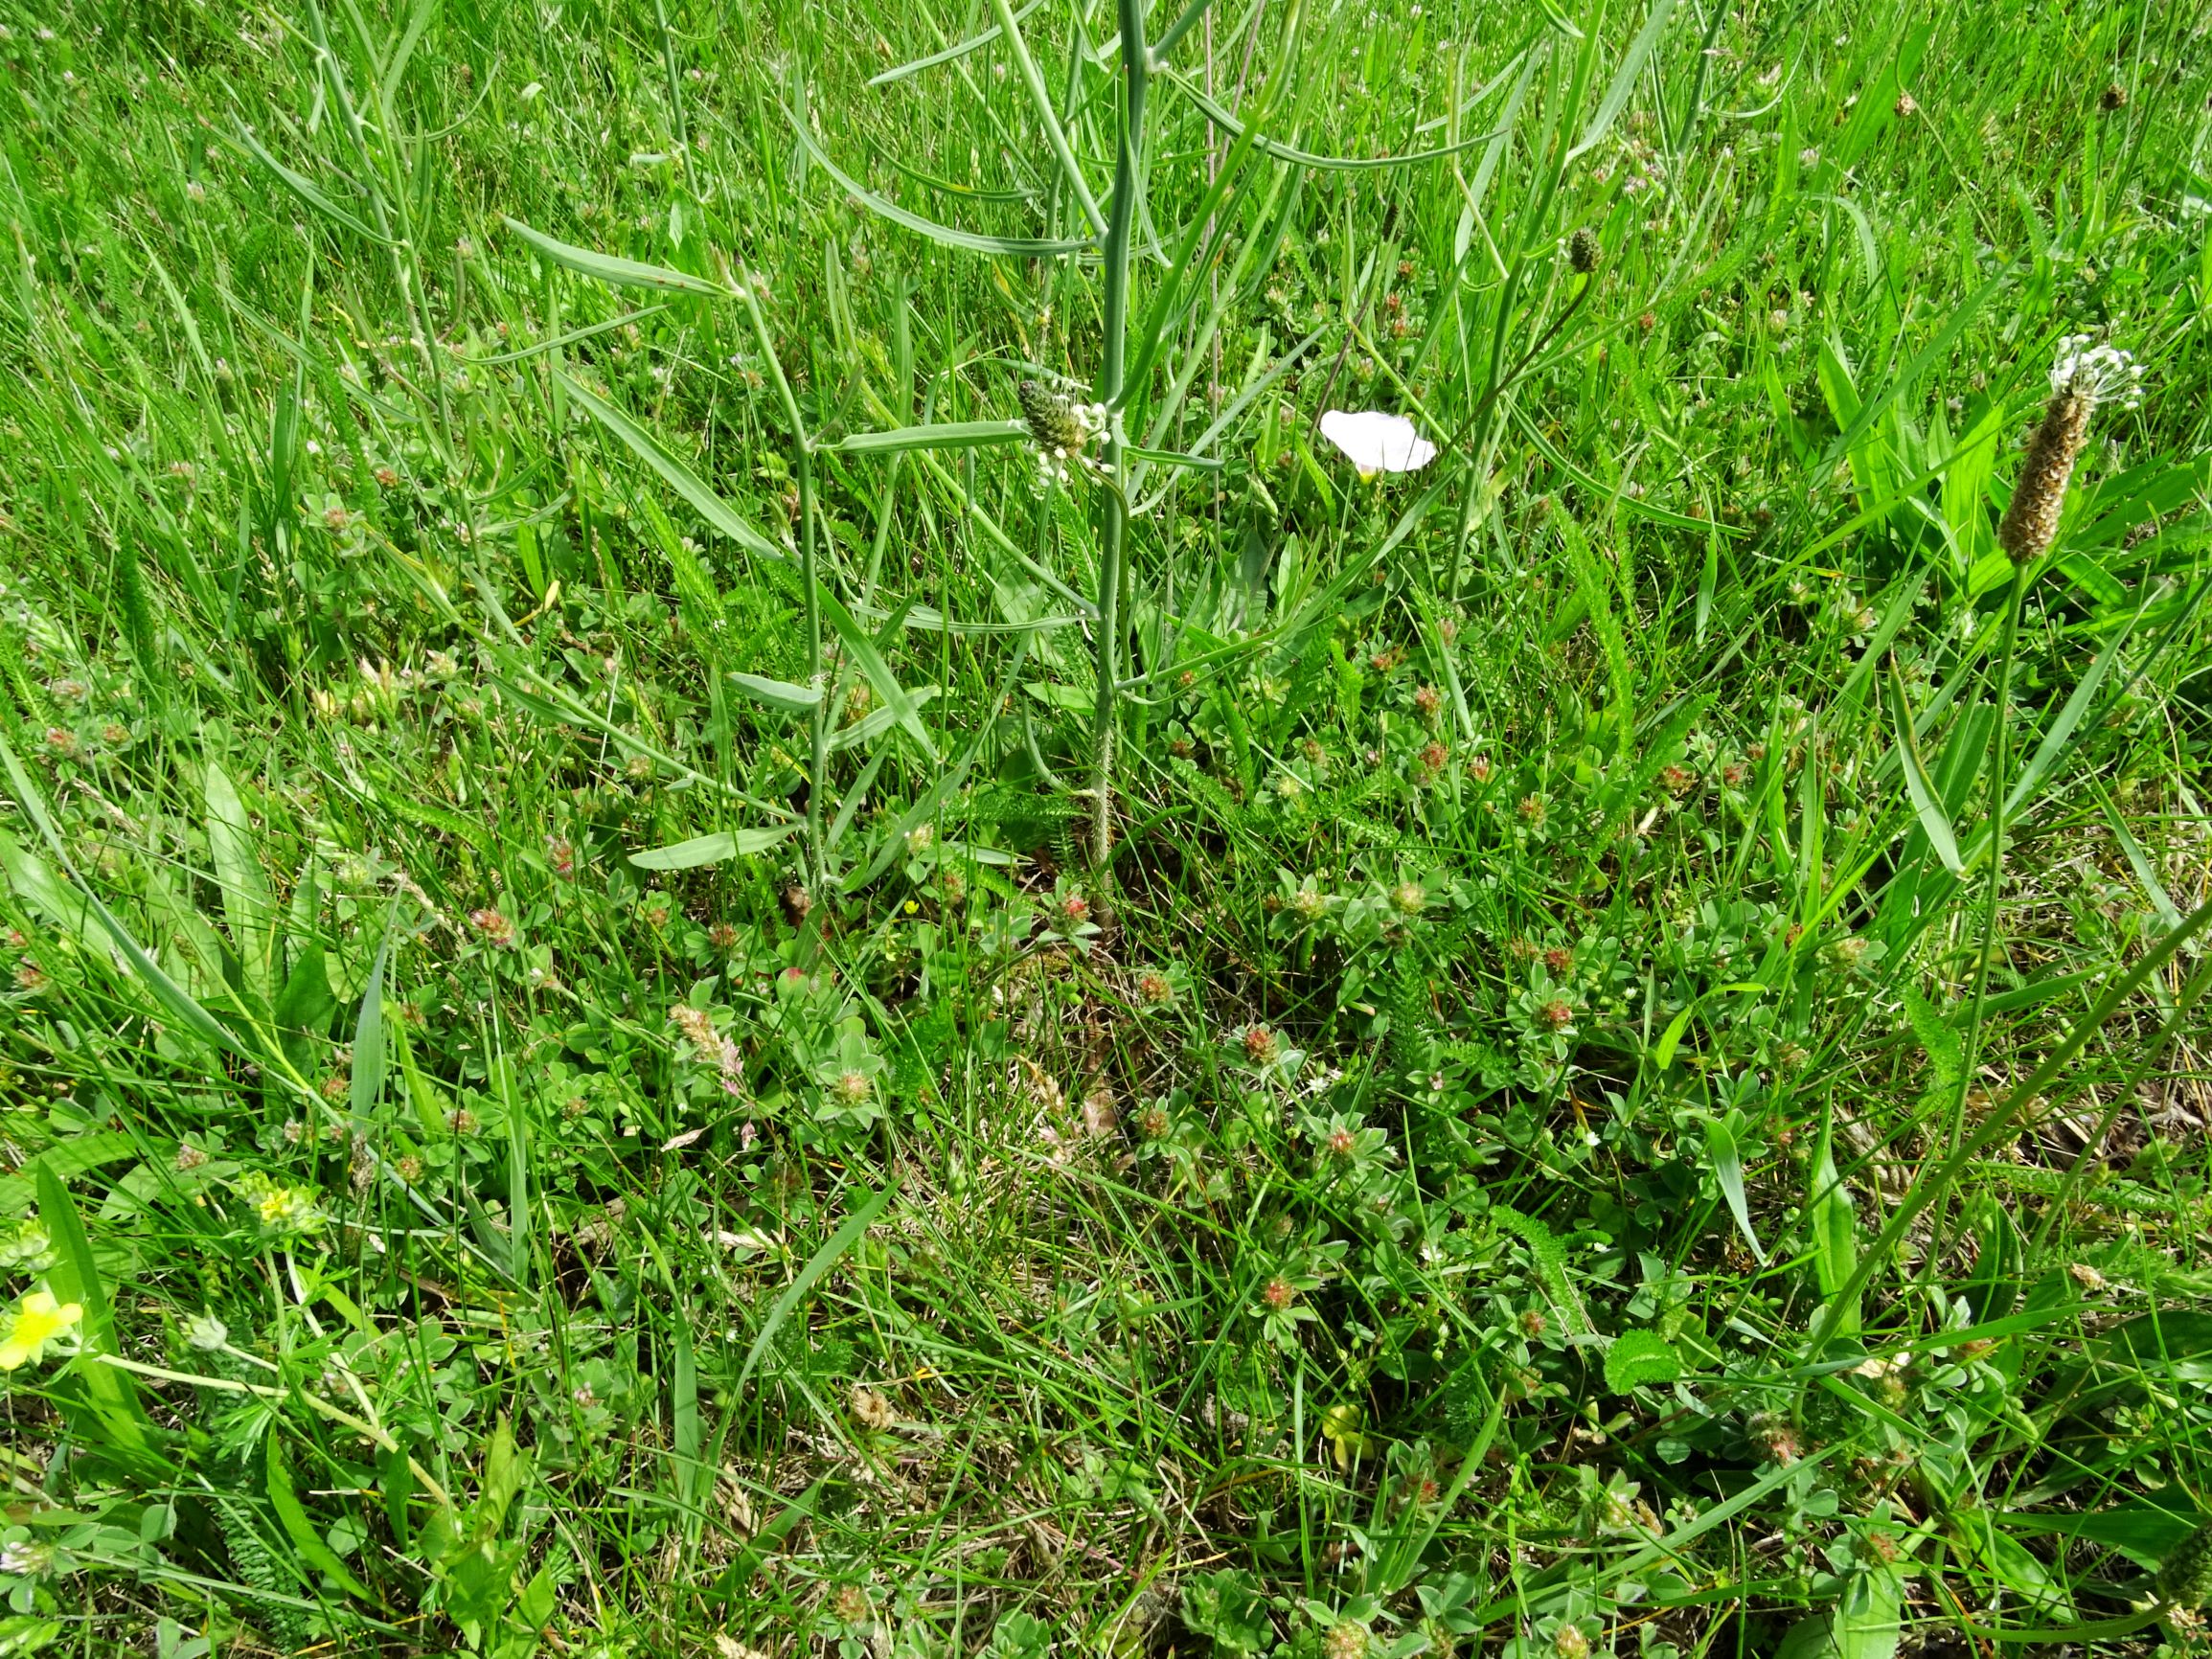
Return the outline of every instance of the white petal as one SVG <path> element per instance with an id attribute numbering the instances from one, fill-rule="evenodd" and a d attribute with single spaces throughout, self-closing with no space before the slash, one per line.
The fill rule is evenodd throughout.
<path id="1" fill-rule="evenodd" d="M 1353 413 L 1331 409 L 1320 418 L 1320 433 L 1345 454 L 1362 473 L 1414 471 L 1427 465 L 1436 455 L 1435 445 L 1421 437 L 1411 421 L 1399 416 L 1374 411 Z"/>

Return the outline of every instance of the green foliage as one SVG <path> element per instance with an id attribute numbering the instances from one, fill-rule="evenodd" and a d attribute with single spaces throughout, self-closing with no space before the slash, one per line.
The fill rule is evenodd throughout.
<path id="1" fill-rule="evenodd" d="M 169 3 L 0 19 L 11 106 L 0 420 L 0 1339 L 18 1491 L 0 1533 L 0 1650 L 673 1653 L 698 1647 L 919 1659 L 1201 1648 L 1282 1659 L 1736 1649 L 1877 1658 L 1922 1646 L 2110 1646 L 2201 1601 L 2212 1193 L 2199 1096 L 2212 457 L 2201 53 L 2187 8 L 1512 6 L 1015 7 L 493 7 L 408 3 L 232 18 Z M 2017 572 L 1995 537 L 2057 354 L 2134 356 L 2091 417 L 2048 557 Z M 1329 408 L 1402 413 L 1437 454 L 1369 480 L 1320 433 Z"/>

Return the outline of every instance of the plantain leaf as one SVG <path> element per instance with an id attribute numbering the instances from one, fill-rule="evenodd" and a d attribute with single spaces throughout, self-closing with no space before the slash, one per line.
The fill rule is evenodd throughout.
<path id="1" fill-rule="evenodd" d="M 826 587 L 819 594 L 822 615 L 828 620 L 895 721 L 912 737 L 924 755 L 934 762 L 938 754 L 920 719 L 914 698 L 901 687 L 876 647 L 875 641 Z"/>
<path id="2" fill-rule="evenodd" d="M 83 1399 L 100 1424 L 106 1448 L 141 1470 L 159 1467 L 164 1461 L 154 1444 L 154 1428 L 126 1373 L 100 1361 L 102 1356 L 121 1353 L 112 1307 L 80 1216 L 56 1169 L 43 1161 L 36 1170 L 35 1189 L 39 1219 L 52 1240 L 56 1259 L 47 1275 L 47 1288 L 59 1304 L 77 1303 L 81 1308 L 80 1362 L 74 1368 L 82 1384 Z"/>
<path id="3" fill-rule="evenodd" d="M 821 702 L 821 693 L 819 690 L 743 671 L 732 670 L 727 676 L 737 687 L 761 703 L 789 713 L 797 714 L 810 712 Z"/>
<path id="4" fill-rule="evenodd" d="M 269 1432 L 265 1441 L 265 1490 L 278 1519 L 304 1561 L 340 1584 L 348 1593 L 364 1600 L 375 1599 L 318 1533 L 300 1501 L 284 1456 L 281 1434 Z"/>
<path id="5" fill-rule="evenodd" d="M 1740 1150 L 1734 1131 L 1729 1125 L 1717 1120 L 1707 1120 L 1704 1126 L 1704 1137 L 1716 1176 L 1736 1223 L 1758 1262 L 1764 1267 L 1767 1257 L 1754 1231 L 1748 1213 Z"/>
<path id="6" fill-rule="evenodd" d="M 503 215 L 505 224 L 549 261 L 611 285 L 699 294 L 722 298 L 731 298 L 730 291 L 718 283 L 672 269 L 600 253 L 559 240 Z"/>
<path id="7" fill-rule="evenodd" d="M 967 448 L 1016 442 L 1029 437 L 1028 425 L 1022 420 L 1004 420 L 963 422 L 943 422 L 855 434 L 821 448 L 845 453 L 895 453 L 917 449 Z"/>
<path id="8" fill-rule="evenodd" d="M 248 983 L 258 992 L 273 994 L 273 902 L 256 849 L 250 822 L 233 781 L 217 761 L 210 761 L 203 771 L 203 792 L 207 814 L 206 830 L 224 914 L 230 928 L 233 946 L 248 971 Z"/>
<path id="9" fill-rule="evenodd" d="M 665 479 L 710 525 L 756 555 L 785 561 L 788 556 L 751 525 L 650 434 L 568 374 L 555 369 L 556 375 L 575 400 Z"/>
<path id="10" fill-rule="evenodd" d="M 1918 749 L 1911 717 L 1905 699 L 1902 679 L 1893 667 L 1890 677 L 1890 694 L 1896 747 L 1908 794 L 1929 844 L 1946 868 L 1954 875 L 1963 875 L 1966 867 L 1960 857 L 1954 834 Z"/>
<path id="11" fill-rule="evenodd" d="M 234 1034 L 170 976 L 79 877 L 38 795 L 11 746 L 0 738 L 0 757 L 20 803 L 57 858 L 81 890 L 86 902 L 126 964 L 172 1018 L 202 1040 L 255 1061 L 262 1057 Z"/>
<path id="12" fill-rule="evenodd" d="M 795 822 L 769 828 L 716 832 L 631 854 L 628 861 L 635 867 L 656 871 L 684 870 L 724 861 L 733 857 L 757 855 L 787 840 L 800 826 Z"/>
<path id="13" fill-rule="evenodd" d="M 869 1196 L 814 1254 L 770 1309 L 757 1332 L 730 1392 L 733 1397 L 741 1395 L 757 1363 L 808 1291 L 843 1258 L 880 1215 L 899 1190 L 895 1179 Z"/>
<path id="14" fill-rule="evenodd" d="M 1817 1152 L 1813 1165 L 1806 1214 L 1810 1231 L 1816 1281 L 1824 1297 L 1835 1298 L 1850 1282 L 1858 1266 L 1854 1206 L 1833 1160 L 1831 1124 L 1824 1118 Z M 1856 1331 L 1860 1326 L 1856 1301 L 1843 1310 L 1834 1329 L 1838 1335 Z"/>
<path id="15" fill-rule="evenodd" d="M 1091 251 L 1096 245 L 1091 238 L 1065 239 L 1004 238 L 959 230 L 915 215 L 871 191 L 838 168 L 808 129 L 801 119 L 787 109 L 787 116 L 803 148 L 854 200 L 882 217 L 945 245 L 969 251 L 1026 258 L 1050 258 Z"/>

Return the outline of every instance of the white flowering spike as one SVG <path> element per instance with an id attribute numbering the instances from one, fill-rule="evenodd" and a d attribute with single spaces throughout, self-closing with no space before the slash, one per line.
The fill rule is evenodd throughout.
<path id="1" fill-rule="evenodd" d="M 1376 411 L 1356 412 L 1330 410 L 1320 418 L 1320 433 L 1351 460 L 1364 479 L 1381 472 L 1410 472 L 1425 466 L 1436 456 L 1436 446 L 1421 437 L 1410 420 Z"/>
<path id="2" fill-rule="evenodd" d="M 2143 368 L 2128 352 L 2094 340 L 2093 336 L 2085 333 L 2062 337 L 2049 379 L 2054 394 L 2071 390 L 2086 396 L 2093 402 L 2114 400 L 2130 410 L 2140 405 Z"/>

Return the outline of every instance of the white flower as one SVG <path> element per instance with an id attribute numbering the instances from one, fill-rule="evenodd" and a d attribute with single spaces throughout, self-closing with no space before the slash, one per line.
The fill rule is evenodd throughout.
<path id="1" fill-rule="evenodd" d="M 1408 472 L 1425 466 L 1436 455 L 1436 445 L 1421 438 L 1412 422 L 1402 417 L 1373 411 L 1353 413 L 1331 409 L 1320 418 L 1320 433 L 1353 461 L 1363 478 L 1381 472 Z"/>
<path id="2" fill-rule="evenodd" d="M 2062 337 L 2049 379 L 2054 394 L 2071 389 L 2086 395 L 2093 401 L 2116 398 L 2126 408 L 2133 409 L 2140 404 L 2143 369 L 2131 353 L 2107 344 L 2093 342 L 2093 336 L 2085 333 Z"/>

